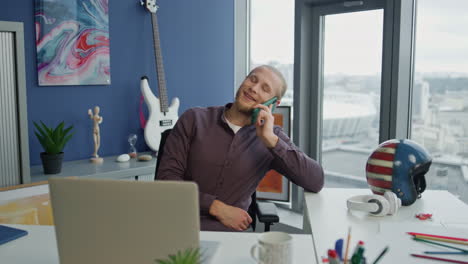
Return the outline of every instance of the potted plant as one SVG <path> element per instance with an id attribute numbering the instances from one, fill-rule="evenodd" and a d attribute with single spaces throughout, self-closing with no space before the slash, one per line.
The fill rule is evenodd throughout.
<path id="1" fill-rule="evenodd" d="M 69 134 L 73 127 L 72 125 L 64 130 L 64 124 L 63 120 L 55 129 L 47 127 L 41 120 L 41 125 L 39 125 L 35 122 L 33 122 L 36 129 L 35 134 L 43 148 L 45 151 L 40 154 L 45 174 L 55 174 L 60 173 L 62 165 L 63 155 L 63 149 L 66 144 L 72 137 L 74 133 Z"/>

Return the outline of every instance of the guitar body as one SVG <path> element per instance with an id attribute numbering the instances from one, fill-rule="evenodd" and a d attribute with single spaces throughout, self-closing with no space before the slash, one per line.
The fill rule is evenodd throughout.
<path id="1" fill-rule="evenodd" d="M 167 112 L 161 112 L 161 108 L 160 101 L 152 92 L 149 85 L 148 80 L 145 76 L 141 80 L 141 91 L 143 95 L 145 101 L 148 107 L 149 115 L 144 132 L 145 141 L 149 148 L 156 152 L 159 150 L 160 141 L 162 132 L 168 129 L 173 128 L 178 119 L 178 111 L 180 103 L 177 97 L 173 98 Z"/>

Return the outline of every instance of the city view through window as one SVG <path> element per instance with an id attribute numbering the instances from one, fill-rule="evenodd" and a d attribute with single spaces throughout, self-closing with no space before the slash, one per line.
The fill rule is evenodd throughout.
<path id="1" fill-rule="evenodd" d="M 468 17 L 463 15 L 463 10 L 468 10 L 468 2 L 463 0 L 438 1 L 434 0 L 418 1 L 417 12 L 415 54 L 415 68 L 412 99 L 411 132 L 411 139 L 425 147 L 434 159 L 431 168 L 426 175 L 427 189 L 447 190 L 468 204 L 468 30 Z M 383 14 L 382 10 L 368 11 L 325 16 L 324 49 L 324 92 L 322 134 L 322 165 L 326 171 L 326 187 L 351 187 L 368 188 L 365 176 L 365 167 L 367 159 L 378 144 L 379 132 Z M 263 64 L 275 65 L 285 76 L 289 88 L 280 105 L 293 105 L 294 25 L 294 0 L 251 0 L 250 64 L 251 68 Z"/>
<path id="2" fill-rule="evenodd" d="M 468 203 L 468 30 L 468 19 L 464 11 L 468 10 L 468 2 L 464 0 L 449 0 L 445 1 L 429 0 L 418 1 L 415 54 L 415 73 L 413 87 L 411 131 L 411 139 L 423 145 L 431 154 L 433 158 L 433 163 L 430 170 L 426 176 L 428 187 L 432 189 L 447 190 L 457 196 L 466 203 Z"/>

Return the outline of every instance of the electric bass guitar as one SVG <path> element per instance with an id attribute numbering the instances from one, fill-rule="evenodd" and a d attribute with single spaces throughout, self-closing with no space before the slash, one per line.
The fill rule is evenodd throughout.
<path id="1" fill-rule="evenodd" d="M 156 0 L 142 0 L 141 2 L 151 14 L 154 45 L 154 51 L 156 62 L 156 67 L 158 84 L 159 98 L 156 97 L 152 92 L 149 85 L 149 81 L 147 77 L 143 76 L 140 83 L 141 91 L 149 111 L 149 116 L 144 129 L 144 135 L 146 143 L 152 150 L 156 152 L 158 151 L 162 132 L 173 127 L 178 119 L 178 111 L 180 103 L 177 97 L 174 98 L 169 106 L 163 64 L 162 56 L 156 12 L 158 8 L 156 4 Z"/>

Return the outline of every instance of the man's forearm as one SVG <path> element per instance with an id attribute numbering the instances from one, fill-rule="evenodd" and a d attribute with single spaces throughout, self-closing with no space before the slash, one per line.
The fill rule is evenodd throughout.
<path id="1" fill-rule="evenodd" d="M 235 230 L 240 231 L 246 230 L 249 226 L 252 221 L 252 219 L 247 212 L 240 208 L 228 205 L 218 200 L 214 200 L 211 205 L 209 209 L 209 214 L 215 217 L 224 225 Z"/>
<path id="2" fill-rule="evenodd" d="M 219 216 L 223 206 L 227 206 L 224 203 L 218 200 L 214 200 L 210 206 L 209 209 L 209 214 L 215 217 L 217 217 Z"/>
<path id="3" fill-rule="evenodd" d="M 285 175 L 296 184 L 311 192 L 317 192 L 322 189 L 324 182 L 324 177 L 323 170 L 319 163 L 309 157 L 301 151 L 293 144 L 290 141 L 286 136 L 281 134 L 275 148 L 271 149 L 272 154 L 276 157 L 272 168 Z"/>
<path id="4" fill-rule="evenodd" d="M 271 149 L 275 147 L 278 142 L 279 138 L 279 137 L 274 134 L 271 134 L 273 135 L 263 138 L 262 139 L 263 143 L 264 141 L 265 146 Z"/>

